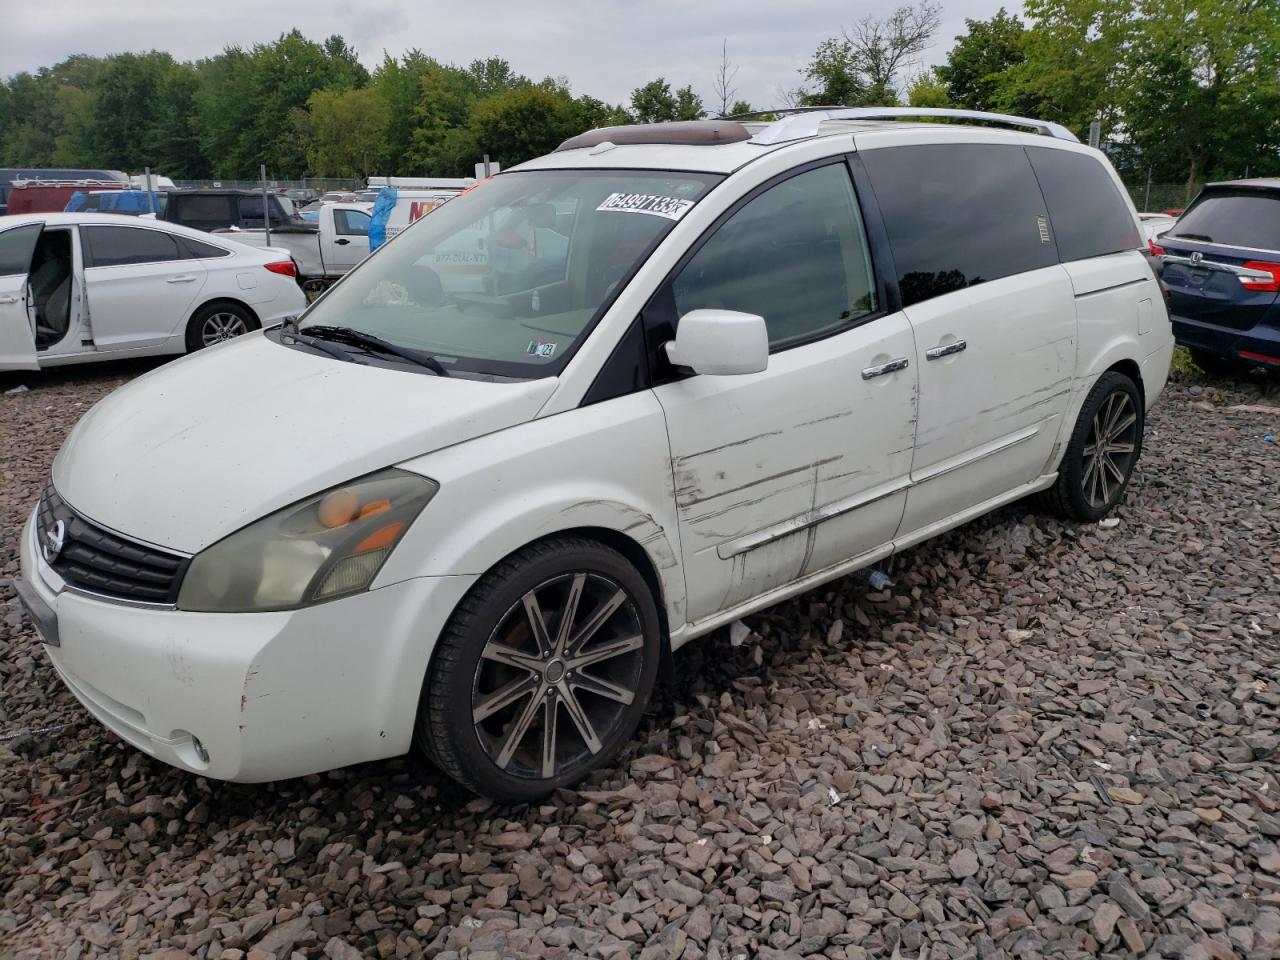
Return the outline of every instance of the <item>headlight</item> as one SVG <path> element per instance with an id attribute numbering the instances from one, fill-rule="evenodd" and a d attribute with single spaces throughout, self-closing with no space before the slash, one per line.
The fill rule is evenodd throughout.
<path id="1" fill-rule="evenodd" d="M 432 480 L 391 468 L 323 492 L 267 516 L 217 542 L 194 557 L 183 580 L 177 605 L 180 610 L 210 612 L 245 612 L 290 609 L 330 600 L 366 589 L 400 538 L 439 488 Z"/>

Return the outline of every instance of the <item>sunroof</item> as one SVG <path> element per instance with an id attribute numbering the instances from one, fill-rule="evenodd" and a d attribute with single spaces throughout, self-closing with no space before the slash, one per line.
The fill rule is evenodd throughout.
<path id="1" fill-rule="evenodd" d="M 554 152 L 591 147 L 607 142 L 619 145 L 642 144 L 694 145 L 711 145 L 747 141 L 752 134 L 741 122 L 722 120 L 698 120 L 615 126 L 594 129 L 564 141 Z"/>

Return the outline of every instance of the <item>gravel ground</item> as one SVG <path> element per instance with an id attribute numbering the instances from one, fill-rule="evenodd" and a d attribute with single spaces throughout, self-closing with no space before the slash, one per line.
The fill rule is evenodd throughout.
<path id="1" fill-rule="evenodd" d="M 1280 411 L 1268 412 L 1256 382 L 1177 382 L 1149 421 L 1145 458 L 1115 527 L 1062 525 L 1016 505 L 894 559 L 884 592 L 852 576 L 749 619 L 752 635 L 735 647 L 725 632 L 684 651 L 676 684 L 655 706 L 625 756 L 586 786 L 533 809 L 502 809 L 461 794 L 439 775 L 396 760 L 261 787 L 212 783 L 152 762 L 94 724 L 57 681 L 12 602 L 0 604 L 0 957 L 244 958 L 471 957 L 685 958 L 1055 956 L 1280 957 L 1280 443 Z M 30 376 L 31 393 L 0 397 L 0 579 L 16 575 L 15 537 L 68 427 L 97 399 L 147 365 Z"/>

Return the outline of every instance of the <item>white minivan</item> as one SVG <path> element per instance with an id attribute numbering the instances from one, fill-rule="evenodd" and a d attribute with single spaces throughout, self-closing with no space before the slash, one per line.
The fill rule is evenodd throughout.
<path id="1" fill-rule="evenodd" d="M 146 753 L 205 777 L 260 782 L 416 751 L 473 790 L 504 801 L 532 801 L 608 762 L 634 733 L 662 663 L 692 638 L 1033 493 L 1066 517 L 1096 522 L 1120 501 L 1141 453 L 1145 413 L 1164 387 L 1173 345 L 1162 292 L 1144 256 L 1136 212 L 1106 159 L 1057 126 L 1020 118 L 929 111 L 984 124 L 911 123 L 909 109 L 800 111 L 769 122 L 705 121 L 593 130 L 450 201 L 363 262 L 296 320 L 164 367 L 106 397 L 70 433 L 22 537 L 20 593 L 59 676 L 101 722 Z M 447 283 L 433 264 L 463 236 L 486 241 L 475 283 Z"/>

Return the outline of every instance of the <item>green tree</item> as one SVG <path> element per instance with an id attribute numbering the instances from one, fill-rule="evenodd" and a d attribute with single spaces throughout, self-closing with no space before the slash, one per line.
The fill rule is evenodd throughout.
<path id="1" fill-rule="evenodd" d="M 410 159 L 416 170 L 434 175 L 455 175 L 468 171 L 472 153 L 466 130 L 473 105 L 478 98 L 475 78 L 464 69 L 429 61 L 419 79 L 419 96 L 414 108 L 414 126 Z"/>
<path id="2" fill-rule="evenodd" d="M 191 179 L 208 178 L 211 174 L 208 162 L 201 148 L 196 102 L 199 82 L 195 67 L 188 63 L 175 63 L 161 79 L 155 99 L 154 120 L 149 148 L 150 165 L 153 170 L 174 178 Z"/>
<path id="3" fill-rule="evenodd" d="M 409 170 L 415 135 L 418 123 L 415 113 L 422 91 L 422 77 L 438 64 L 419 49 L 410 49 L 399 60 L 387 54 L 371 78 L 371 86 L 387 104 L 389 119 L 386 135 L 386 160 L 389 171 Z"/>
<path id="4" fill-rule="evenodd" d="M 948 88 L 951 103 L 959 107 L 977 110 L 993 110 L 996 106 L 996 96 L 1004 71 L 1024 61 L 1023 44 L 1025 31 L 1022 22 L 1002 7 L 993 17 L 986 21 L 966 19 L 967 34 L 956 37 L 956 44 L 948 54 L 947 63 L 937 69 L 938 76 Z"/>
<path id="5" fill-rule="evenodd" d="M 883 19 L 865 17 L 840 36 L 824 40 L 801 72 L 807 82 L 817 86 L 796 91 L 796 99 L 804 105 L 893 105 L 899 100 L 896 87 L 898 76 L 928 45 L 941 20 L 941 8 L 930 0 L 922 0 L 918 6 L 901 6 Z"/>
<path id="6" fill-rule="evenodd" d="M 98 77 L 90 109 L 91 117 L 85 134 L 89 154 L 96 158 L 96 165 L 129 171 L 140 171 L 146 166 L 158 167 L 153 151 L 158 139 L 157 113 L 162 104 L 160 97 L 167 78 L 176 66 L 170 54 L 153 51 L 145 54 L 124 53 L 109 57 Z"/>
<path id="7" fill-rule="evenodd" d="M 320 44 L 307 39 L 295 29 L 270 44 L 260 44 L 247 51 L 231 46 L 218 56 L 199 65 L 200 88 L 196 98 L 203 151 L 211 158 L 214 175 L 231 178 L 256 176 L 259 164 L 265 162 L 273 176 L 297 176 L 306 170 L 306 150 L 290 120 L 294 110 L 304 109 L 313 92 L 324 89 L 344 90 L 365 85 L 370 77 L 343 39 L 333 35 Z"/>
<path id="8" fill-rule="evenodd" d="M 939 77 L 937 73 L 931 71 L 921 73 L 912 81 L 907 90 L 909 105 L 913 107 L 934 108 L 945 108 L 953 106 L 948 94 L 948 87 Z"/>
<path id="9" fill-rule="evenodd" d="M 478 97 L 487 97 L 531 84 L 528 78 L 515 73 L 508 61 L 502 58 L 492 57 L 484 60 L 473 60 L 466 69 L 466 73 L 473 79 L 475 92 Z"/>
<path id="10" fill-rule="evenodd" d="M 294 115 L 295 126 L 306 136 L 308 169 L 318 176 L 358 177 L 365 178 L 376 172 L 385 161 L 386 149 L 386 135 L 390 121 L 390 108 L 384 98 L 373 88 L 339 90 L 321 90 L 311 94 L 306 110 L 299 110 Z"/>
<path id="11" fill-rule="evenodd" d="M 631 98 L 631 111 L 636 123 L 649 123 L 676 120 L 678 104 L 665 78 L 659 77 L 632 91 Z"/>
<path id="12" fill-rule="evenodd" d="M 1135 0 L 1026 0 L 1025 13 L 1032 26 L 1026 33 L 1023 42 L 1024 59 L 998 75 L 993 99 L 996 108 L 1014 113 L 1034 103 L 1036 116 L 1063 123 L 1084 139 L 1092 120 L 1099 119 L 1105 140 L 1120 123 L 1129 67 L 1126 55 L 1133 41 L 1136 27 L 1134 15 Z"/>
<path id="13" fill-rule="evenodd" d="M 518 87 L 478 101 L 472 110 L 467 129 L 469 144 L 476 159 L 485 152 L 505 168 L 551 151 L 567 138 L 581 131 L 577 125 L 579 116 L 572 98 L 563 90 L 538 85 Z"/>

